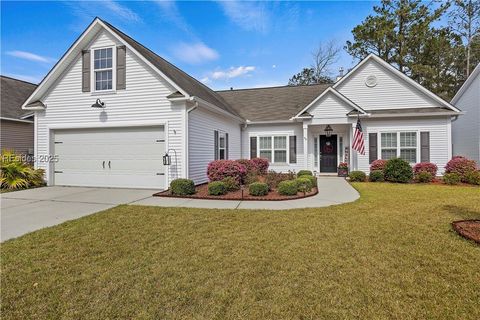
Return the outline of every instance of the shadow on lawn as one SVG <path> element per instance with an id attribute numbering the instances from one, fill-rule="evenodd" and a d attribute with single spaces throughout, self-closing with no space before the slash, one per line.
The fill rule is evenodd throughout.
<path id="1" fill-rule="evenodd" d="M 471 210 L 470 208 L 460 206 L 450 205 L 446 205 L 442 207 L 442 209 L 455 216 L 455 220 L 463 220 L 476 219 L 480 219 L 480 212 L 478 211 Z"/>

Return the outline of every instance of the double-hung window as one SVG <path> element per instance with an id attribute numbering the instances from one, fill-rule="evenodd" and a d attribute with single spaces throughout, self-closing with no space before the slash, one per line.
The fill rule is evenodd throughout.
<path id="1" fill-rule="evenodd" d="M 94 80 L 94 85 L 95 91 L 113 90 L 113 48 L 103 48 L 101 49 L 95 49 L 94 52 L 93 62 Z"/>
<path id="2" fill-rule="evenodd" d="M 272 163 L 288 163 L 288 151 L 287 153 L 288 147 L 287 136 L 260 136 L 258 142 L 258 156 L 267 159 Z"/>
<path id="3" fill-rule="evenodd" d="M 226 159 L 226 140 L 225 133 L 220 133 L 219 138 L 219 159 L 222 160 Z"/>
<path id="4" fill-rule="evenodd" d="M 418 146 L 417 139 L 417 132 L 385 132 L 381 134 L 381 158 L 386 160 L 397 157 L 402 159 L 410 163 L 416 163 L 417 161 Z"/>
<path id="5" fill-rule="evenodd" d="M 265 158 L 269 160 L 269 162 L 272 162 L 272 137 L 268 136 L 270 137 L 259 137 L 259 157 L 261 158 Z"/>
<path id="6" fill-rule="evenodd" d="M 274 161 L 272 162 L 279 163 L 287 163 L 287 137 L 285 136 L 275 136 L 274 139 Z"/>

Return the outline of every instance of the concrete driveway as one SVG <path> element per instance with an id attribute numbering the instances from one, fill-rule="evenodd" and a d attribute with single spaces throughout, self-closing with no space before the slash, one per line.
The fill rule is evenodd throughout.
<path id="1" fill-rule="evenodd" d="M 122 204 L 126 204 L 148 198 L 159 190 L 131 189 L 95 188 L 73 187 L 63 187 L 55 186 L 5 193 L 1 195 L 1 228 L 0 240 L 3 241 L 43 228 L 59 224 L 66 221 L 75 219 Z"/>

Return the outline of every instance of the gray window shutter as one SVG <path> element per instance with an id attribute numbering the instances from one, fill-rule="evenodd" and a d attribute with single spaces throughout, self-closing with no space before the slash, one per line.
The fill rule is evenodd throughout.
<path id="1" fill-rule="evenodd" d="M 290 151 L 289 156 L 289 163 L 297 163 L 297 145 L 296 136 L 289 136 L 289 147 Z"/>
<path id="2" fill-rule="evenodd" d="M 218 160 L 219 152 L 218 151 L 219 144 L 218 146 L 219 140 L 219 134 L 217 130 L 214 130 L 214 160 Z"/>
<path id="3" fill-rule="evenodd" d="M 126 89 L 126 46 L 121 46 L 117 47 L 117 64 L 116 83 L 116 89 L 119 90 Z"/>
<path id="4" fill-rule="evenodd" d="M 225 133 L 225 159 L 229 160 L 229 137 L 228 133 Z"/>
<path id="5" fill-rule="evenodd" d="M 421 160 L 419 161 L 424 162 L 429 162 L 430 160 L 430 139 L 429 132 L 422 132 L 420 133 L 421 157 L 420 155 Z"/>
<path id="6" fill-rule="evenodd" d="M 252 159 L 257 157 L 257 137 L 250 137 L 250 158 Z"/>
<path id="7" fill-rule="evenodd" d="M 82 92 L 90 92 L 90 85 L 91 81 L 90 70 L 90 51 L 88 50 L 83 50 L 82 53 Z"/>
<path id="8" fill-rule="evenodd" d="M 378 158 L 378 146 L 377 133 L 369 133 L 369 162 L 370 164 Z"/>

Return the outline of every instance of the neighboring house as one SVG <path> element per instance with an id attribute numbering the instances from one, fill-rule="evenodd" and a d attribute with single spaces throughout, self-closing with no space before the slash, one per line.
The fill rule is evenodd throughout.
<path id="1" fill-rule="evenodd" d="M 272 169 L 280 171 L 308 169 L 323 173 L 334 173 L 339 162 L 347 161 L 352 169 L 368 171 L 370 162 L 378 158 L 402 157 L 410 162 L 433 161 L 442 169 L 451 156 L 451 117 L 460 114 L 459 110 L 422 87 L 376 56 L 371 54 L 334 85 L 292 86 L 241 90 L 213 91 L 106 22 L 96 18 L 59 61 L 24 104 L 24 110 L 35 110 L 36 136 L 36 154 L 42 159 L 55 155 L 59 160 L 38 162 L 36 166 L 45 168 L 48 185 L 166 188 L 172 179 L 186 176 L 199 184 L 207 181 L 206 172 L 208 163 L 215 159 L 232 159 L 258 157 L 269 158 Z M 366 140 L 366 155 L 359 155 L 350 148 L 357 117 L 361 118 Z M 163 166 L 164 153 L 171 155 L 171 165 Z M 328 135 L 325 128 L 332 128 Z"/>
<path id="2" fill-rule="evenodd" d="M 456 120 L 452 122 L 453 150 L 453 155 L 461 155 L 474 160 L 480 164 L 480 64 L 479 64 L 464 83 L 452 100 L 451 103 L 465 112 L 465 116 L 460 117 Z"/>
<path id="3" fill-rule="evenodd" d="M 0 119 L 1 135 L 1 150 L 8 149 L 13 150 L 17 153 L 22 154 L 33 155 L 34 139 L 34 127 L 33 112 L 22 109 L 22 104 L 32 93 L 36 89 L 37 85 L 23 81 L 4 76 L 0 76 L 1 82 L 1 103 L 0 107 L 1 111 Z"/>

